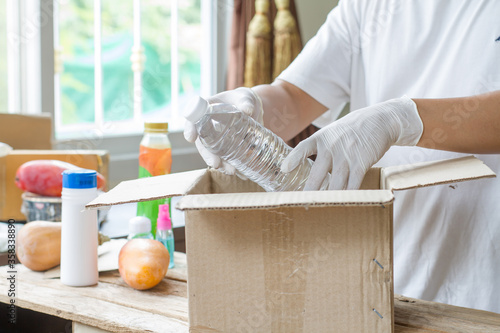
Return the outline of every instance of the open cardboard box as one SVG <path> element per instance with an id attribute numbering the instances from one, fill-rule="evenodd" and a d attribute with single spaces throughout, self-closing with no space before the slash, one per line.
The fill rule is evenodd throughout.
<path id="1" fill-rule="evenodd" d="M 58 160 L 70 163 L 80 167 L 95 170 L 102 174 L 108 180 L 108 175 L 109 155 L 107 151 L 101 150 L 12 150 L 9 154 L 0 158 L 0 221 L 5 221 L 12 219 L 19 221 L 25 221 L 26 217 L 21 211 L 23 191 L 16 186 L 15 182 L 15 178 L 18 167 L 24 163 L 29 161 L 42 159 L 49 160 Z"/>
<path id="2" fill-rule="evenodd" d="M 254 183 L 227 176 L 212 170 L 200 170 L 123 182 L 87 205 L 88 209 L 130 202 L 183 195 L 176 208 L 185 211 L 190 332 L 393 332 L 393 320 L 393 191 L 445 183 L 496 176 L 490 169 L 474 156 L 452 160 L 404 166 L 371 169 L 366 176 L 361 190 L 353 191 L 278 192 L 267 193 Z"/>

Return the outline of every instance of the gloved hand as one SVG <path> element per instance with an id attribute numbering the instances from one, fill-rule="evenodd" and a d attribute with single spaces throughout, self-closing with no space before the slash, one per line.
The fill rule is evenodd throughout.
<path id="1" fill-rule="evenodd" d="M 301 161 L 311 155 L 317 154 L 316 160 L 311 168 L 310 175 L 303 190 L 318 190 L 330 171 L 329 190 L 352 189 L 358 189 L 368 169 L 379 160 L 392 145 L 407 146 L 413 146 L 417 144 L 423 132 L 423 124 L 421 120 L 415 103 L 410 99 L 404 96 L 355 111 L 323 128 L 298 144 L 286 158 L 283 162 L 281 168 L 283 172 L 289 172 L 298 166 Z"/>
<path id="2" fill-rule="evenodd" d="M 248 115 L 260 123 L 263 124 L 263 106 L 260 97 L 250 88 L 241 87 L 236 89 L 223 92 L 215 95 L 207 99 L 210 104 L 219 103 L 231 104 L 237 107 L 239 110 Z M 232 175 L 237 174 L 235 168 L 221 159 L 217 156 L 211 153 L 203 146 L 198 137 L 195 126 L 192 122 L 186 120 L 184 132 L 184 136 L 188 142 L 195 142 L 197 148 L 204 161 L 210 166 L 226 174 Z"/>

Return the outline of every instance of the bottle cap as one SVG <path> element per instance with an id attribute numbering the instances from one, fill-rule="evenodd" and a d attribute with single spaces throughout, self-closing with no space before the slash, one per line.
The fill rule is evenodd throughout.
<path id="1" fill-rule="evenodd" d="M 168 230 L 172 228 L 171 220 L 169 214 L 169 204 L 161 204 L 163 205 L 159 205 L 159 212 L 157 222 L 157 229 L 160 230 Z"/>
<path id="2" fill-rule="evenodd" d="M 63 188 L 80 189 L 93 188 L 97 187 L 97 175 L 96 171 L 92 170 L 82 169 L 78 169 L 74 170 L 66 170 L 62 172 L 63 184 Z"/>
<path id="3" fill-rule="evenodd" d="M 147 132 L 159 133 L 164 132 L 168 132 L 168 124 L 167 122 L 157 123 L 149 122 L 145 122 L 144 125 L 144 131 Z"/>
<path id="4" fill-rule="evenodd" d="M 209 106 L 209 105 L 208 101 L 199 96 L 195 98 L 188 102 L 183 114 L 185 118 L 189 121 L 193 123 L 195 123 L 202 118 L 205 114 Z"/>
<path id="5" fill-rule="evenodd" d="M 135 216 L 129 220 L 129 234 L 135 234 L 150 233 L 151 231 L 151 221 L 148 217 L 142 216 Z"/>

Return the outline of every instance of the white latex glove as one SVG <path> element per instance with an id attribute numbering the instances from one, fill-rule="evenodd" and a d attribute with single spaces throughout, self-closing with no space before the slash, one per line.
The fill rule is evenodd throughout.
<path id="1" fill-rule="evenodd" d="M 223 92 L 215 95 L 207 99 L 210 104 L 219 103 L 231 104 L 237 107 L 239 110 L 248 115 L 260 123 L 263 124 L 263 108 L 261 98 L 250 88 L 241 87 L 236 89 Z M 192 122 L 186 120 L 184 132 L 184 136 L 188 142 L 195 142 L 197 148 L 204 161 L 210 166 L 226 174 L 232 175 L 237 173 L 234 167 L 222 160 L 217 156 L 209 152 L 202 144 L 199 139 L 195 126 Z"/>
<path id="2" fill-rule="evenodd" d="M 413 146 L 417 144 L 423 132 L 423 124 L 421 120 L 415 103 L 404 95 L 402 98 L 394 99 L 355 111 L 323 128 L 298 144 L 282 163 L 281 169 L 285 172 L 289 172 L 298 166 L 301 161 L 311 155 L 317 154 L 304 190 L 318 190 L 324 179 L 330 171 L 329 190 L 358 189 L 368 169 L 379 160 L 392 145 L 407 146 Z"/>

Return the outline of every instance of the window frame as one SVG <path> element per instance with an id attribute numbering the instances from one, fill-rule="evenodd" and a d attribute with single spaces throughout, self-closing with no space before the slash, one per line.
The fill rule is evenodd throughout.
<path id="1" fill-rule="evenodd" d="M 17 76 L 19 82 L 13 82 L 15 87 L 19 83 L 19 100 L 9 98 L 9 112 L 35 114 L 45 112 L 51 113 L 53 121 L 56 121 L 56 101 L 59 88 L 55 75 L 54 65 L 57 58 L 55 47 L 58 43 L 58 33 L 54 23 L 54 15 L 57 15 L 57 4 L 63 0 L 19 0 L 19 18 L 17 25 L 20 29 L 26 28 L 25 23 L 28 17 L 33 22 L 38 22 L 38 30 L 28 43 L 19 42 L 19 51 L 15 50 L 10 57 L 15 56 L 17 51 L 21 56 L 19 63 L 12 67 L 12 73 L 8 79 L 14 81 Z M 228 54 L 227 50 L 233 9 L 233 0 L 202 1 L 201 18 L 204 33 L 202 50 L 208 57 L 202 57 L 201 71 L 202 79 L 202 96 L 210 96 L 225 89 Z M 53 149 L 79 149 L 107 150 L 110 155 L 110 166 L 113 170 L 110 181 L 111 185 L 121 180 L 136 177 L 138 148 L 142 133 L 122 133 L 111 135 L 95 128 L 87 128 L 81 136 L 56 141 L 55 126 L 53 126 Z M 169 131 L 169 137 L 172 143 L 173 165 L 172 172 L 187 170 L 206 166 L 194 145 L 184 140 L 182 130 Z M 28 62 L 32 62 L 30 71 L 25 70 Z M 15 4 L 18 0 L 6 0 Z M 23 36 L 22 30 L 17 36 Z M 16 75 L 17 69 L 22 75 Z M 27 105 L 31 99 L 31 106 Z M 26 85 L 31 81 L 31 86 Z"/>
<path id="2" fill-rule="evenodd" d="M 39 114 L 46 110 L 43 106 L 46 97 L 52 96 L 43 94 L 42 71 L 45 54 L 42 50 L 44 41 L 41 33 L 46 31 L 52 20 L 50 8 L 47 8 L 47 0 L 6 0 L 7 60 L 8 68 L 7 72 L 8 92 L 8 113 L 29 114 Z"/>
<path id="3" fill-rule="evenodd" d="M 201 1 L 201 17 L 203 48 L 203 56 L 201 60 L 201 96 L 209 96 L 224 89 L 225 83 L 227 44 L 229 36 L 229 23 L 233 5 L 231 0 L 219 0 L 217 1 Z M 100 47 L 101 25 L 94 24 L 94 33 L 96 40 L 95 48 L 96 52 L 94 56 L 96 67 L 94 84 L 95 88 L 95 123 L 64 125 L 63 132 L 55 133 L 61 126 L 61 116 L 59 99 L 56 95 L 53 115 L 55 128 L 54 133 L 57 143 L 85 137 L 84 132 L 92 131 L 100 133 L 104 137 L 121 136 L 131 134 L 142 134 L 142 126 L 136 125 L 142 118 L 141 112 L 142 106 L 137 104 L 137 100 L 141 99 L 143 93 L 142 89 L 138 90 L 137 84 L 141 85 L 141 72 L 134 71 L 134 92 L 132 98 L 133 118 L 128 120 L 103 123 L 102 96 L 99 87 L 102 87 L 102 73 Z M 140 7 L 140 0 L 128 0 L 134 2 L 134 24 L 132 28 L 134 33 L 134 44 L 132 58 L 136 58 L 141 55 L 136 53 L 141 46 L 140 41 L 140 17 L 137 21 L 136 9 Z M 172 90 L 177 92 L 179 87 L 178 76 L 178 65 L 176 60 L 178 56 L 172 52 Z M 174 114 L 171 127 L 176 131 L 182 130 L 183 120 L 181 114 Z M 57 13 L 55 13 L 53 22 L 54 48 L 58 48 Z M 172 93 L 171 109 L 179 110 L 178 95 Z M 178 29 L 176 15 L 172 15 L 171 32 L 176 33 Z M 52 94 L 59 94 L 59 78 L 55 72 L 55 90 Z M 179 0 L 172 0 L 172 7 L 177 9 Z M 55 1 L 54 11 L 57 11 L 57 2 L 62 0 L 41 0 L 42 1 Z M 101 13 L 95 6 L 94 17 L 98 17 Z M 95 4 L 99 5 L 102 0 L 94 0 Z M 172 43 L 175 43 L 177 38 L 172 38 Z"/>

